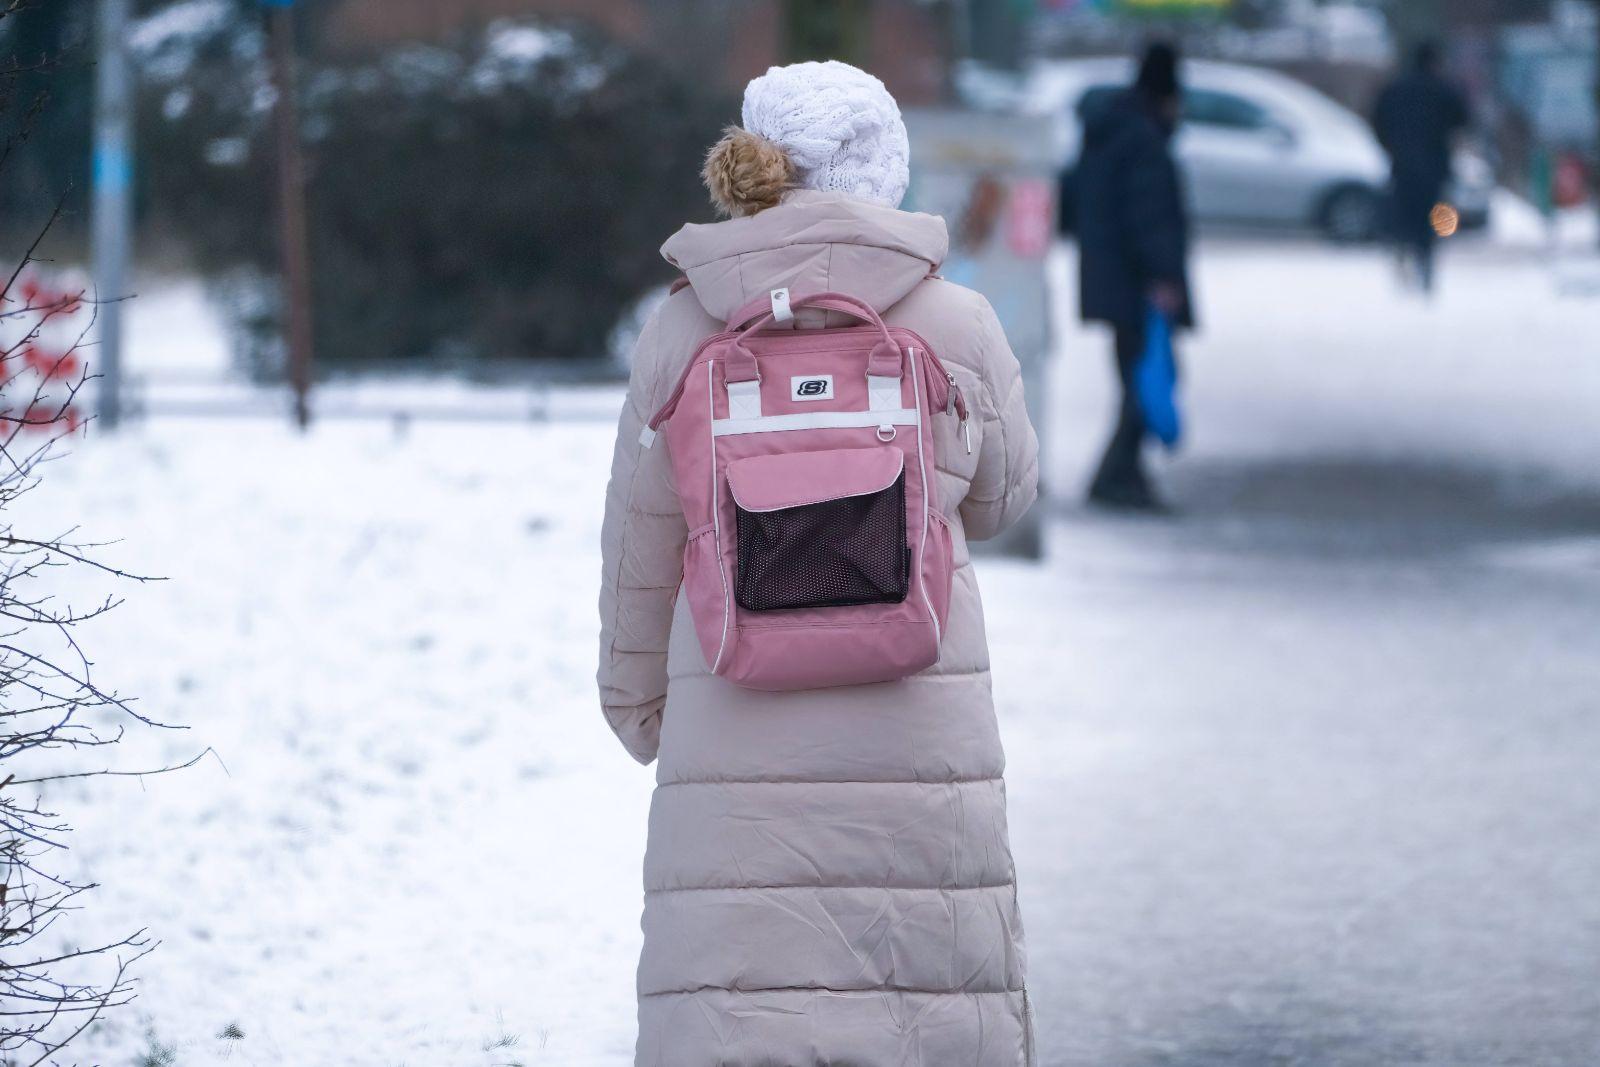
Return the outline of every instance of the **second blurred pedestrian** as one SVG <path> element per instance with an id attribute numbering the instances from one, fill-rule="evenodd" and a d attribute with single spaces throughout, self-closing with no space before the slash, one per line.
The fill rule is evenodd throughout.
<path id="1" fill-rule="evenodd" d="M 1372 125 L 1391 162 L 1391 223 L 1402 260 L 1410 259 L 1418 285 L 1425 291 L 1432 290 L 1434 246 L 1436 235 L 1432 213 L 1444 195 L 1451 173 L 1451 154 L 1455 135 L 1466 125 L 1470 114 L 1463 95 L 1438 72 L 1438 47 L 1428 42 L 1415 48 L 1409 67 L 1380 93 L 1373 111 Z"/>
<path id="2" fill-rule="evenodd" d="M 1109 323 L 1113 330 L 1115 359 L 1121 394 L 1116 425 L 1088 491 L 1091 503 L 1154 512 L 1165 507 L 1151 484 L 1142 456 L 1146 429 L 1134 386 L 1134 374 L 1145 345 L 1145 319 L 1152 306 L 1180 328 L 1194 325 L 1188 276 L 1189 222 L 1180 172 L 1169 144 L 1180 119 L 1182 93 L 1178 73 L 1178 54 L 1171 45 L 1156 42 L 1146 49 L 1134 84 L 1084 115 L 1084 139 L 1075 182 L 1076 228 L 1080 258 L 1080 295 L 1082 319 Z"/>

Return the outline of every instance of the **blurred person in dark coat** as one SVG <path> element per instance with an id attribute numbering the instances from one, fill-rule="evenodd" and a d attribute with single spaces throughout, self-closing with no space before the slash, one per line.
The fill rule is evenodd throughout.
<path id="1" fill-rule="evenodd" d="M 1391 161 L 1391 218 L 1395 240 L 1403 258 L 1411 258 L 1418 282 L 1425 291 L 1432 289 L 1435 231 L 1431 213 L 1442 198 L 1451 174 L 1452 139 L 1468 123 L 1469 113 L 1464 96 L 1438 72 L 1438 48 L 1430 42 L 1416 47 L 1408 68 L 1385 87 L 1377 98 L 1372 117 L 1372 128 Z"/>
<path id="2" fill-rule="evenodd" d="M 1188 276 L 1189 222 L 1180 173 L 1169 145 L 1182 111 L 1177 52 L 1172 46 L 1160 42 L 1147 47 L 1134 84 L 1084 116 L 1084 137 L 1074 187 L 1080 266 L 1081 318 L 1111 324 L 1121 397 L 1116 426 L 1089 489 L 1090 501 L 1102 505 L 1152 511 L 1164 509 L 1145 471 L 1142 452 L 1146 430 L 1133 387 L 1133 374 L 1143 348 L 1146 316 L 1151 305 L 1167 315 L 1176 327 L 1193 326 Z"/>

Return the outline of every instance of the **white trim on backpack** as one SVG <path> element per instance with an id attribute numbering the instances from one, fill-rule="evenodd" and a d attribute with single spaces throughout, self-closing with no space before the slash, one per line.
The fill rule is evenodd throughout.
<path id="1" fill-rule="evenodd" d="M 901 378 L 897 376 L 869 375 L 866 378 L 868 386 L 870 409 L 874 411 L 887 411 L 900 409 L 902 405 Z"/>
<path id="2" fill-rule="evenodd" d="M 793 323 L 794 319 L 790 301 L 790 290 L 786 287 L 771 289 L 769 296 L 772 317 L 776 325 L 788 325 Z"/>
<path id="3" fill-rule="evenodd" d="M 728 383 L 726 389 L 728 400 L 729 418 L 734 419 L 751 419 L 760 418 L 762 412 L 759 380 Z"/>
<path id="4" fill-rule="evenodd" d="M 716 563 L 724 594 L 724 620 L 717 655 L 711 666 L 711 673 L 716 674 L 726 648 L 726 641 L 731 622 L 731 596 L 728 584 L 721 540 L 720 521 L 719 476 L 715 444 L 715 422 L 713 422 L 712 438 L 710 445 L 711 506 L 713 515 L 714 543 L 716 552 Z M 715 376 L 709 360 L 706 364 L 708 387 L 708 411 L 714 411 L 715 399 Z"/>
<path id="5" fill-rule="evenodd" d="M 808 412 L 750 418 L 731 418 L 712 421 L 712 437 L 771 432 L 819 429 L 910 425 L 915 426 L 920 424 L 919 410 L 915 408 L 899 408 L 892 410 Z"/>

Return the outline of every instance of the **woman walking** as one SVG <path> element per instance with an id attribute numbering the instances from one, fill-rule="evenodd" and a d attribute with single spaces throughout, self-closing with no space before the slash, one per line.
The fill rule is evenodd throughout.
<path id="1" fill-rule="evenodd" d="M 689 281 L 662 304 L 641 333 L 615 452 L 604 527 L 600 693 L 607 721 L 640 763 L 658 762 L 647 849 L 636 1063 L 643 1067 L 1014 1066 L 1032 1063 L 1022 935 L 1006 827 L 1002 753 L 993 709 L 982 610 L 965 542 L 993 537 L 1023 515 L 1036 496 L 1037 446 L 1024 406 L 1018 365 L 990 307 L 979 295 L 933 276 L 948 248 L 942 219 L 897 210 L 908 184 L 908 139 L 896 103 L 877 79 L 837 61 L 775 68 L 746 87 L 742 121 L 709 153 L 706 185 L 728 222 L 684 226 L 662 249 Z M 949 372 L 949 415 L 934 415 L 927 500 L 949 532 L 955 573 L 932 667 L 895 681 L 780 691 L 747 688 L 714 673 L 689 595 L 679 596 L 688 526 L 668 450 L 645 425 L 670 400 L 704 340 L 733 327 L 772 294 L 767 336 L 786 324 L 804 331 L 851 324 L 837 295 L 803 307 L 802 294 L 846 294 L 882 317 L 877 329 L 913 330 Z M 833 395 L 835 376 L 794 377 L 793 409 Z M 883 425 L 877 441 L 894 439 L 896 426 Z M 773 387 L 789 400 L 789 376 Z"/>

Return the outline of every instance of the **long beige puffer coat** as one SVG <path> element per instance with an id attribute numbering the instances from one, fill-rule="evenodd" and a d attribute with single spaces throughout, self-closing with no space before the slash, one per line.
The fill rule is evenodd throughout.
<path id="1" fill-rule="evenodd" d="M 929 276 L 948 250 L 944 221 L 828 193 L 801 191 L 754 217 L 682 228 L 662 249 L 692 284 L 669 298 L 643 328 L 617 440 L 604 525 L 600 690 L 606 718 L 629 752 L 644 764 L 659 756 L 646 859 L 637 1064 L 647 1067 L 1013 1067 L 1031 1062 L 1031 1027 L 1024 983 L 1024 950 L 1006 824 L 1002 753 L 993 706 L 981 603 L 964 542 L 993 536 L 1020 517 L 1036 497 L 1037 443 L 1026 415 L 1017 362 L 988 303 L 970 290 Z M 924 338 L 956 376 L 972 410 L 970 455 L 953 419 L 936 419 L 942 508 L 953 521 L 958 569 L 940 662 L 901 682 L 785 693 L 748 691 L 709 674 L 679 588 L 686 531 L 664 446 L 640 447 L 640 427 L 668 395 L 696 345 L 748 299 L 784 284 L 797 294 L 831 289 L 856 295 Z"/>

